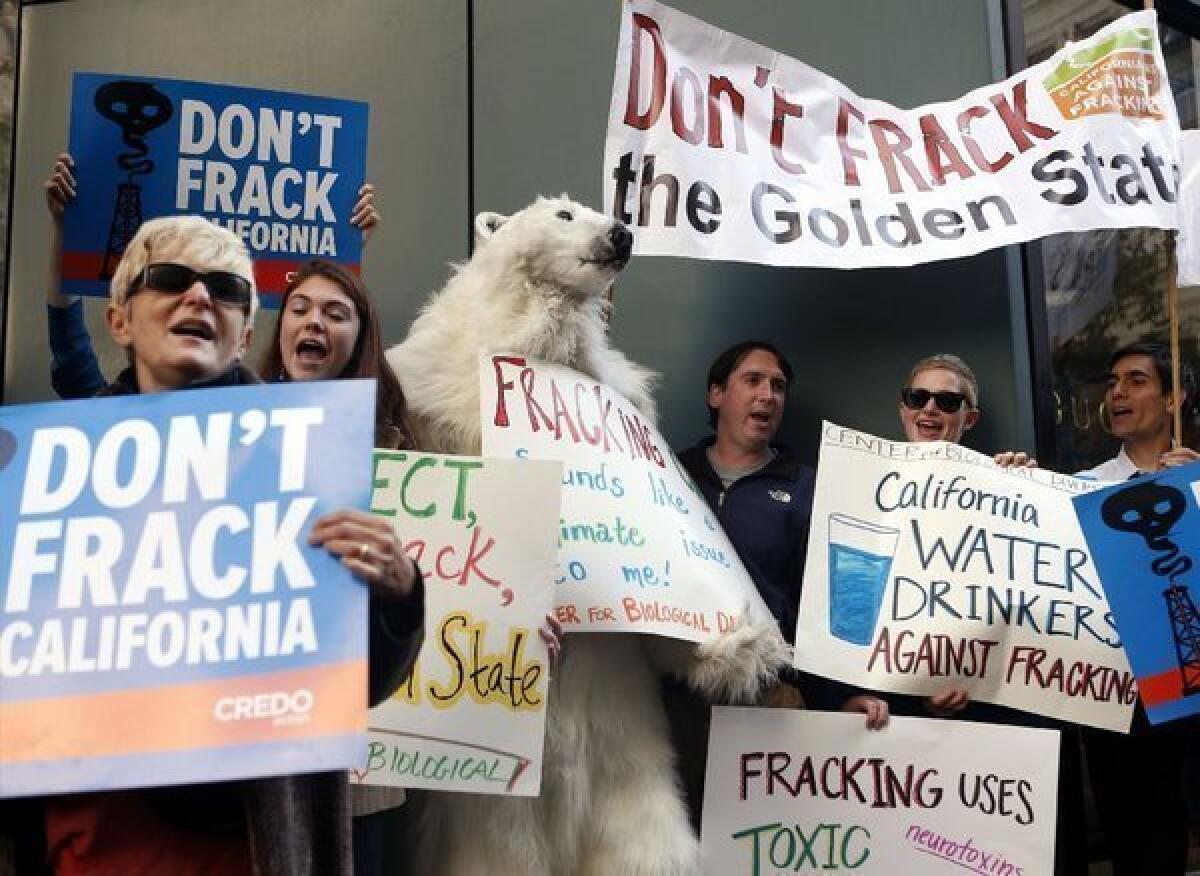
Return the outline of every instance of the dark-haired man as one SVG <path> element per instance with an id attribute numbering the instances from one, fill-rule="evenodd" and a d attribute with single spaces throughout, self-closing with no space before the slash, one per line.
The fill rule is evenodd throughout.
<path id="1" fill-rule="evenodd" d="M 1200 734 L 1200 721 L 1194 718 L 1151 727 L 1139 700 L 1129 736 L 1095 729 L 1085 733 L 1088 764 L 1096 800 L 1116 876 L 1151 873 L 1178 876 L 1186 869 L 1188 839 L 1187 810 L 1183 784 L 1187 748 Z M 1170 349 L 1159 343 L 1136 343 L 1119 348 L 1110 356 L 1105 403 L 1111 433 L 1122 442 L 1118 455 L 1078 476 L 1104 481 L 1122 481 L 1200 459 L 1197 451 L 1172 443 L 1172 428 L 1177 406 L 1186 414 L 1195 404 L 1196 385 L 1192 370 L 1182 365 L 1180 398 L 1172 390 Z"/>
<path id="2" fill-rule="evenodd" d="M 793 378 L 793 370 L 781 352 L 769 343 L 754 340 L 739 343 L 721 353 L 708 369 L 706 401 L 712 435 L 677 455 L 683 467 L 689 473 L 724 529 L 760 593 L 790 643 L 794 638 L 815 484 L 815 472 L 786 447 L 773 443 L 784 413 L 787 389 Z M 699 823 L 708 732 L 708 706 L 681 690 L 668 686 L 665 695 L 682 776 L 694 822 Z M 833 707 L 865 713 L 867 727 L 877 730 L 888 722 L 887 702 L 877 697 L 793 672 L 768 698 L 767 705 Z"/>
<path id="3" fill-rule="evenodd" d="M 1148 473 L 1200 459 L 1200 454 L 1190 448 L 1172 445 L 1172 428 L 1175 409 L 1180 406 L 1185 414 L 1195 405 L 1195 380 L 1191 368 L 1184 364 L 1181 369 L 1181 398 L 1176 399 L 1172 390 L 1170 351 L 1165 345 L 1156 343 L 1134 343 L 1116 350 L 1109 358 L 1105 404 L 1111 434 L 1122 442 L 1117 456 L 1078 476 L 1105 481 L 1122 481 L 1141 473 Z"/>
<path id="4" fill-rule="evenodd" d="M 788 362 L 774 347 L 762 342 L 751 341 L 738 344 L 719 355 L 708 371 L 706 403 L 713 435 L 678 456 L 720 521 L 789 642 L 793 639 L 815 479 L 814 471 L 788 450 L 772 443 L 783 417 L 787 388 L 794 375 Z"/>

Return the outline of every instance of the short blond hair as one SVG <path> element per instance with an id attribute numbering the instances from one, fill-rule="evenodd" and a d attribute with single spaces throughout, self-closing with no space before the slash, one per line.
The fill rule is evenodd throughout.
<path id="1" fill-rule="evenodd" d="M 910 370 L 906 383 L 906 387 L 911 387 L 913 381 L 918 374 L 930 370 L 941 369 L 950 371 L 958 376 L 962 381 L 964 393 L 971 408 L 979 408 L 979 393 L 977 380 L 971 368 L 959 357 L 953 354 L 945 353 L 937 353 L 919 360 Z"/>
<path id="2" fill-rule="evenodd" d="M 110 286 L 110 300 L 114 306 L 122 307 L 126 304 L 131 286 L 150 262 L 180 259 L 207 269 L 229 271 L 247 279 L 251 286 L 251 300 L 248 321 L 252 323 L 259 304 L 251 257 L 242 239 L 231 231 L 200 216 L 170 216 L 151 220 L 143 223 L 128 245 L 113 275 Z"/>

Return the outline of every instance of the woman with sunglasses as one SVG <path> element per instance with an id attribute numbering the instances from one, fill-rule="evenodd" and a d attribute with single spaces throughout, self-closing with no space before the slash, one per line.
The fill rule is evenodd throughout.
<path id="1" fill-rule="evenodd" d="M 959 442 L 965 432 L 971 429 L 979 419 L 978 390 L 974 374 L 962 359 L 950 354 L 936 354 L 918 361 L 911 370 L 907 381 L 900 395 L 899 415 L 906 438 L 911 442 L 938 441 Z"/>
<path id="2" fill-rule="evenodd" d="M 77 184 L 74 174 L 74 161 L 68 153 L 62 153 L 57 158 L 51 173 L 44 183 L 48 208 L 52 219 L 52 241 L 46 293 L 49 343 L 52 356 L 51 379 L 54 390 L 63 399 L 91 397 L 107 384 L 96 356 L 84 319 L 83 306 L 80 297 L 61 294 L 61 259 L 63 247 L 62 227 L 64 210 L 76 196 Z M 363 232 L 364 246 L 380 220 L 376 206 L 373 186 L 366 184 L 361 189 L 349 221 Z"/>
<path id="3" fill-rule="evenodd" d="M 208 784 L 51 797 L 42 800 L 47 862 L 54 873 L 191 874 L 344 874 L 352 873 L 348 788 L 345 773 L 330 772 Z M 249 255 L 238 236 L 200 217 L 171 217 L 146 221 L 134 236 L 115 271 L 106 315 L 111 337 L 128 355 L 129 365 L 100 395 L 114 396 L 260 383 L 239 361 L 249 342 L 257 303 Z M 404 553 L 391 521 L 359 510 L 345 509 L 320 516 L 307 534 L 309 542 L 338 558 L 369 591 L 369 702 L 376 703 L 393 693 L 411 669 L 424 633 L 424 590 L 419 569 Z"/>
<path id="4" fill-rule="evenodd" d="M 1059 784 L 1058 818 L 1055 874 L 1059 876 L 1081 876 L 1086 873 L 1086 857 L 1082 841 L 1083 816 L 1077 730 L 1073 725 L 1060 725 L 1048 718 L 988 703 L 972 702 L 966 689 L 959 685 L 950 685 L 921 701 L 908 697 L 897 697 L 892 706 L 901 713 L 928 714 L 1016 726 L 1053 727 L 1062 733 Z M 980 419 L 978 382 L 971 368 L 960 357 L 942 353 L 923 358 L 914 365 L 900 394 L 899 415 L 906 439 L 911 442 L 945 441 L 957 443 Z"/>

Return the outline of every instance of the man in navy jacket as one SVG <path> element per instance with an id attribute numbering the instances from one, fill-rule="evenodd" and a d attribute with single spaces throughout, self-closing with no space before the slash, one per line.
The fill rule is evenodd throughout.
<path id="1" fill-rule="evenodd" d="M 715 360 L 708 373 L 707 405 L 714 434 L 678 455 L 719 520 L 788 641 L 793 642 L 815 481 L 815 472 L 788 449 L 772 444 L 783 415 L 792 368 L 776 349 L 762 342 L 746 341 L 726 350 Z"/>
<path id="2" fill-rule="evenodd" d="M 784 413 L 787 389 L 794 375 L 790 364 L 773 345 L 760 341 L 744 341 L 720 353 L 708 371 L 706 401 L 713 434 L 677 456 L 716 515 L 788 642 L 794 639 L 815 483 L 815 472 L 787 448 L 772 443 Z M 694 820 L 698 825 L 708 733 L 708 707 L 668 683 L 665 695 L 682 776 Z M 889 718 L 885 700 L 797 672 L 786 673 L 782 684 L 768 696 L 765 705 L 828 708 L 864 712 L 868 728 L 881 728 Z"/>

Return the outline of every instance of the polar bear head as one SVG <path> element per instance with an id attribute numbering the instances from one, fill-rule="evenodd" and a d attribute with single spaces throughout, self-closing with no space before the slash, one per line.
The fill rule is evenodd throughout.
<path id="1" fill-rule="evenodd" d="M 524 281 L 546 289 L 584 298 L 600 295 L 627 264 L 632 251 L 632 234 L 622 223 L 575 202 L 564 195 L 558 198 L 539 197 L 533 204 L 509 217 L 494 213 L 480 213 L 475 222 L 477 250 L 473 261 L 487 262 L 490 274 Z"/>

